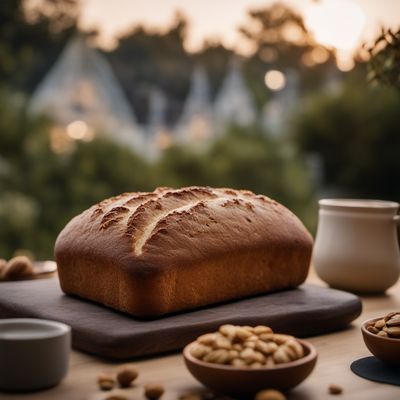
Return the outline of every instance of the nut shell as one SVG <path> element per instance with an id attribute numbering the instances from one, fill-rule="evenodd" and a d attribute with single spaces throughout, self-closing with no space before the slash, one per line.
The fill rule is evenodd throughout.
<path id="1" fill-rule="evenodd" d="M 149 384 L 145 386 L 144 390 L 144 394 L 147 399 L 152 400 L 156 400 L 160 398 L 164 393 L 164 391 L 165 391 L 163 386 L 159 384 Z"/>
<path id="2" fill-rule="evenodd" d="M 375 321 L 368 325 L 365 329 L 372 333 L 382 337 L 396 338 L 400 338 L 400 312 L 390 312 L 382 318 Z"/>
<path id="3" fill-rule="evenodd" d="M 138 377 L 139 373 L 137 369 L 136 368 L 127 366 L 128 367 L 124 367 L 117 372 L 117 380 L 120 387 L 125 388 L 131 386 L 132 382 Z"/>
<path id="4" fill-rule="evenodd" d="M 205 362 L 220 364 L 227 364 L 238 367 L 248 366 L 250 368 L 264 367 L 265 366 L 270 367 L 276 364 L 284 363 L 296 360 L 304 356 L 304 351 L 302 346 L 293 336 L 282 334 L 275 334 L 270 327 L 260 325 L 255 327 L 245 326 L 238 326 L 226 324 L 221 326 L 217 332 L 202 334 L 192 345 L 190 351 L 192 356 Z"/>
<path id="5" fill-rule="evenodd" d="M 98 384 L 100 389 L 106 391 L 112 390 L 114 388 L 115 384 L 115 379 L 110 375 L 106 373 L 101 373 L 98 375 L 97 382 Z"/>
<path id="6" fill-rule="evenodd" d="M 330 384 L 328 388 L 329 393 L 335 395 L 341 394 L 343 392 L 343 388 L 340 386 L 336 384 Z"/>
<path id="7" fill-rule="evenodd" d="M 5 267 L 2 268 L 2 280 L 13 280 L 25 278 L 32 276 L 34 272 L 32 262 L 28 257 L 24 256 L 18 256 L 9 260 Z"/>

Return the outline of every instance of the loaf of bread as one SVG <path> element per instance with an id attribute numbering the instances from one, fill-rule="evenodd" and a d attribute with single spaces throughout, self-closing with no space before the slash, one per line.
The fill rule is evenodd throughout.
<path id="1" fill-rule="evenodd" d="M 105 200 L 72 219 L 58 236 L 55 246 L 55 253 L 61 287 L 64 292 L 97 302 L 137 317 L 147 318 L 268 292 L 296 287 L 304 281 L 307 275 L 312 249 L 312 238 L 298 218 L 282 205 L 262 195 L 256 195 L 250 191 L 201 187 L 189 187 L 180 189 L 159 188 L 149 193 L 127 193 Z"/>

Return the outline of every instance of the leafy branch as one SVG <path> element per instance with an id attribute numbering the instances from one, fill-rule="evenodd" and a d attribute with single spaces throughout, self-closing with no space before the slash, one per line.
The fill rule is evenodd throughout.
<path id="1" fill-rule="evenodd" d="M 385 30 L 383 27 L 380 36 L 375 41 L 373 45 L 366 49 L 370 55 L 370 59 L 368 65 L 368 73 L 367 77 L 370 82 L 378 83 L 390 86 L 400 90 L 400 28 L 396 33 L 390 29 Z"/>

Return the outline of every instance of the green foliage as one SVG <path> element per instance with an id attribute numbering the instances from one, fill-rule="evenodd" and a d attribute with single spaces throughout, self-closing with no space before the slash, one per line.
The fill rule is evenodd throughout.
<path id="1" fill-rule="evenodd" d="M 137 26 L 120 38 L 117 48 L 111 52 L 106 54 L 117 76 L 121 82 L 127 96 L 139 117 L 146 113 L 146 102 L 149 89 L 154 86 L 163 90 L 172 104 L 172 112 L 180 111 L 180 103 L 185 97 L 189 87 L 189 83 L 193 62 L 190 56 L 184 49 L 184 44 L 187 22 L 182 16 L 178 14 L 174 23 L 167 32 L 152 31 L 141 26 Z"/>
<path id="2" fill-rule="evenodd" d="M 62 154 L 55 154 L 50 146 L 49 125 L 44 119 L 28 118 L 23 109 L 13 106 L 11 101 L 2 100 L 0 107 L 0 257 L 9 257 L 18 247 L 32 250 L 37 257 L 51 257 L 53 244 L 57 234 L 68 220 L 91 205 L 107 197 L 126 191 L 146 190 L 151 188 L 149 167 L 146 163 L 126 149 L 100 139 L 91 143 L 77 142 L 74 152 Z"/>
<path id="3" fill-rule="evenodd" d="M 250 24 L 241 28 L 241 32 L 252 44 L 257 49 L 257 53 L 261 54 L 263 50 L 269 50 L 271 55 L 275 53 L 277 57 L 266 57 L 283 64 L 288 63 L 293 66 L 293 58 L 299 62 L 302 54 L 308 47 L 312 41 L 312 38 L 305 27 L 302 17 L 290 8 L 282 4 L 276 3 L 271 6 L 258 9 L 249 12 L 250 20 Z"/>
<path id="4" fill-rule="evenodd" d="M 388 90 L 367 88 L 357 76 L 364 73 L 364 65 L 358 65 L 357 71 L 347 75 L 346 90 L 334 97 L 318 96 L 312 99 L 295 121 L 293 138 L 300 152 L 296 153 L 292 142 L 270 137 L 255 126 L 244 129 L 231 126 L 226 135 L 203 150 L 187 147 L 172 147 L 154 164 L 148 164 L 139 156 L 100 137 L 91 143 L 77 142 L 70 152 L 57 154 L 52 149 L 49 133 L 50 123 L 44 119 L 27 117 L 19 99 L 7 93 L 0 93 L 0 257 L 8 257 L 19 248 L 31 250 L 38 258 L 51 258 L 53 245 L 58 233 L 69 219 L 91 205 L 107 197 L 126 191 L 152 190 L 155 186 L 170 186 L 207 185 L 249 189 L 269 196 L 288 206 L 313 230 L 317 215 L 313 189 L 301 154 L 318 153 L 323 159 L 326 184 L 349 196 L 400 200 L 400 141 L 399 96 Z M 154 86 L 161 88 L 168 97 L 168 121 L 176 121 L 188 91 L 192 68 L 198 63 L 204 66 L 210 78 L 213 94 L 219 89 L 232 53 L 217 43 L 208 43 L 196 55 L 186 52 L 184 46 L 187 24 L 183 16 L 177 16 L 175 23 L 165 32 L 150 31 L 142 27 L 136 27 L 119 39 L 119 46 L 107 56 L 141 122 L 146 119 L 148 90 Z M 0 3 L 0 87 L 8 87 L 29 93 L 49 68 L 76 27 L 77 4 L 75 0 L 41 0 L 47 7 L 26 10 L 23 0 L 6 0 Z M 276 5 L 250 13 L 250 23 L 241 30 L 257 52 L 243 62 L 244 76 L 260 109 L 270 95 L 263 82 L 266 70 L 272 68 L 286 69 L 295 68 L 300 72 L 303 89 L 312 90 L 321 85 L 333 64 L 334 56 L 330 50 L 328 60 L 318 66 L 305 67 L 302 56 L 309 54 L 316 45 L 304 26 L 302 18 L 286 6 Z M 371 50 L 370 77 L 399 88 L 399 33 L 385 32 Z M 289 32 L 299 32 L 296 40 Z"/>
<path id="5" fill-rule="evenodd" d="M 48 70 L 70 36 L 76 31 L 77 0 L 41 0 L 38 7 L 28 8 L 23 0 L 5 0 L 0 6 L 0 87 L 7 87 L 9 91 L 0 95 L 0 257 L 9 257 L 18 249 L 29 249 L 39 258 L 52 257 L 52 249 L 57 235 L 68 220 L 91 205 L 105 198 L 126 191 L 152 190 L 156 186 L 206 185 L 245 188 L 268 195 L 287 205 L 311 224 L 312 193 L 304 167 L 298 156 L 286 146 L 264 135 L 255 127 L 243 130 L 231 126 L 227 135 L 202 152 L 195 149 L 175 147 L 168 150 L 156 164 L 150 165 L 126 149 L 99 137 L 91 143 L 77 142 L 70 152 L 59 154 L 53 151 L 49 133 L 52 125 L 46 119 L 27 117 L 22 100 L 10 95 L 11 91 L 19 90 L 29 94 Z M 146 113 L 146 97 L 150 86 L 158 86 L 168 95 L 169 120 L 176 120 L 188 91 L 192 68 L 196 63 L 204 66 L 210 78 L 214 95 L 225 75 L 227 64 L 233 53 L 217 43 L 208 43 L 202 51 L 192 55 L 184 50 L 184 45 L 187 23 L 183 17 L 177 16 L 175 23 L 167 32 L 153 32 L 138 26 L 122 37 L 117 48 L 107 55 L 137 114 L 142 118 Z M 267 97 L 263 79 L 266 65 L 257 56 L 244 62 L 245 78 L 254 92 L 258 105 L 262 105 Z"/>
<path id="6" fill-rule="evenodd" d="M 118 45 L 112 52 L 106 54 L 118 78 L 140 121 L 146 121 L 148 91 L 153 86 L 161 88 L 168 98 L 168 121 L 175 122 L 180 113 L 189 89 L 191 73 L 195 65 L 203 65 L 210 80 L 212 95 L 217 92 L 225 76 L 230 58 L 236 54 L 215 42 L 206 42 L 203 49 L 195 53 L 188 53 L 184 47 L 188 22 L 179 14 L 172 26 L 165 32 L 153 31 L 139 25 L 120 37 Z M 267 70 L 272 68 L 287 69 L 293 68 L 299 71 L 306 86 L 314 88 L 321 84 L 334 63 L 334 55 L 332 51 L 325 49 L 328 55 L 327 61 L 311 68 L 303 64 L 302 57 L 312 51 L 317 45 L 306 29 L 302 18 L 289 7 L 282 5 L 272 5 L 250 13 L 250 22 L 242 27 L 242 34 L 256 51 L 252 56 L 243 60 L 243 71 L 245 80 L 255 100 L 257 106 L 260 110 L 272 93 L 267 90 L 264 83 L 264 77 Z M 270 56 L 266 57 L 267 52 Z"/>
<path id="7" fill-rule="evenodd" d="M 266 195 L 282 203 L 300 216 L 311 230 L 316 222 L 310 217 L 313 206 L 313 192 L 307 171 L 299 156 L 294 152 L 290 145 L 280 140 L 266 136 L 264 132 L 255 126 L 244 129 L 232 127 L 231 131 L 211 148 L 208 154 L 207 161 L 208 167 L 211 174 L 211 185 L 247 189 Z"/>
<path id="8" fill-rule="evenodd" d="M 52 250 L 57 234 L 72 217 L 102 199 L 127 191 L 153 190 L 157 186 L 178 187 L 192 185 L 208 185 L 250 189 L 258 193 L 263 193 L 282 202 L 302 217 L 308 219 L 312 196 L 304 166 L 294 154 L 289 154 L 277 141 L 265 136 L 255 128 L 244 130 L 232 127 L 230 133 L 202 152 L 187 148 L 175 147 L 168 150 L 156 164 L 150 165 L 127 149 L 100 138 L 90 143 L 78 142 L 71 152 L 56 154 L 52 149 L 49 132 L 49 124 L 46 120 L 27 117 L 23 109 L 3 99 L 0 106 L 0 257 L 9 257 L 18 249 L 28 249 L 39 258 L 52 258 Z"/>
<path id="9" fill-rule="evenodd" d="M 29 2 L 21 0 L 1 0 L 0 5 L 0 86 L 7 86 L 21 91 L 30 92 L 43 77 L 60 52 L 66 41 L 76 29 L 78 8 L 76 0 L 41 0 L 34 2 Z"/>
<path id="10" fill-rule="evenodd" d="M 318 96 L 309 103 L 304 114 L 300 115 L 294 128 L 295 138 L 302 152 L 310 152 L 320 154 L 323 161 L 325 174 L 324 179 L 328 186 L 335 187 L 346 196 L 400 200 L 400 158 L 399 154 L 400 144 L 400 120 L 399 116 L 400 102 L 399 96 L 393 91 L 376 88 L 369 88 L 361 82 L 357 84 L 347 85 L 343 92 L 333 97 Z"/>
<path id="11" fill-rule="evenodd" d="M 400 29 L 396 32 L 394 32 L 390 29 L 386 30 L 382 29 L 381 35 L 375 40 L 374 45 L 368 48 L 368 51 L 371 57 L 368 66 L 368 77 L 370 81 L 379 83 L 393 87 L 400 91 Z"/>
<path id="12" fill-rule="evenodd" d="M 320 88 L 327 76 L 335 68 L 335 56 L 333 50 L 325 48 L 317 44 L 311 33 L 307 30 L 302 16 L 290 7 L 280 3 L 276 3 L 269 6 L 249 11 L 249 22 L 240 28 L 241 33 L 255 51 L 254 55 L 250 57 L 245 66 L 246 81 L 253 92 L 259 106 L 263 105 L 270 95 L 263 84 L 264 76 L 268 69 L 278 69 L 286 71 L 292 69 L 296 70 L 301 76 L 302 90 L 313 90 Z M 327 59 L 321 63 L 305 64 L 304 59 L 312 59 L 312 52 L 315 48 L 327 54 Z"/>
<path id="13" fill-rule="evenodd" d="M 207 185 L 217 187 L 230 187 L 240 189 L 248 189 L 260 194 L 264 194 L 271 197 L 284 204 L 302 217 L 311 229 L 315 228 L 313 193 L 309 178 L 304 164 L 289 146 L 282 142 L 267 136 L 257 127 L 244 128 L 232 127 L 225 136 L 211 145 L 204 154 L 192 149 L 175 147 L 168 150 L 155 168 L 155 184 L 176 187 L 191 185 Z"/>

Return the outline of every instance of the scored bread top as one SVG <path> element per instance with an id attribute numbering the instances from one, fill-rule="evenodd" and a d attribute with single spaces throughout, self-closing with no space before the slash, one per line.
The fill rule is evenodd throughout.
<path id="1" fill-rule="evenodd" d="M 56 257 L 104 257 L 117 260 L 127 268 L 139 266 L 152 266 L 157 267 L 180 264 L 190 260 L 202 260 L 229 252 L 244 251 L 266 245 L 273 246 L 310 246 L 312 242 L 311 237 L 297 217 L 283 206 L 265 196 L 255 194 L 247 190 L 217 189 L 206 187 L 187 187 L 180 189 L 158 188 L 153 192 L 126 193 L 105 200 L 85 211 L 70 221 L 58 237 L 55 249 Z"/>

